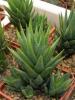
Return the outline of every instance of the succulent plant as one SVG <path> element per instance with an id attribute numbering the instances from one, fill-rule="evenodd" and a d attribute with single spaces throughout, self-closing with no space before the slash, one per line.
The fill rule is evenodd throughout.
<path id="1" fill-rule="evenodd" d="M 42 21 L 43 22 L 43 26 L 44 28 L 42 29 L 46 30 L 48 25 L 47 24 L 47 18 L 45 16 L 36 14 L 34 10 L 33 9 L 33 4 L 32 0 L 18 0 L 20 1 L 16 0 L 8 0 L 9 7 L 6 7 L 6 11 L 8 12 L 10 21 L 14 26 L 18 28 L 19 32 L 20 30 L 20 24 L 21 24 L 23 29 L 26 30 L 26 26 L 28 26 L 30 19 L 32 20 L 33 24 L 33 30 L 35 30 L 36 26 L 37 23 L 39 29 L 41 22 Z"/>
<path id="2" fill-rule="evenodd" d="M 2 27 L 0 22 L 0 73 L 4 71 L 6 69 L 7 63 L 5 55 L 6 45 L 6 41 L 5 40 L 3 28 Z"/>
<path id="3" fill-rule="evenodd" d="M 25 97 L 29 98 L 33 96 L 35 92 L 34 91 L 34 90 L 38 90 L 38 89 L 42 90 L 44 86 L 44 84 L 46 84 L 49 78 L 51 73 L 52 73 L 53 69 L 55 69 L 56 65 L 64 58 L 61 56 L 63 51 L 62 50 L 59 54 L 55 55 L 55 49 L 59 41 L 59 38 L 50 46 L 48 42 L 48 39 L 50 31 L 50 25 L 48 28 L 46 32 L 44 32 L 42 25 L 43 23 L 40 24 L 40 28 L 38 31 L 37 26 L 34 33 L 33 31 L 32 24 L 32 20 L 31 22 L 30 20 L 29 27 L 27 27 L 26 32 L 26 36 L 22 28 L 20 32 L 17 32 L 18 39 L 20 44 L 21 48 L 18 48 L 16 51 L 12 49 L 9 49 L 16 59 L 19 65 L 19 69 L 15 67 L 11 69 L 11 76 L 8 77 L 4 79 L 5 83 L 7 83 L 10 88 L 15 90 L 17 91 L 21 91 L 25 96 Z"/>
<path id="4" fill-rule="evenodd" d="M 71 10 L 70 14 L 68 17 L 67 12 L 66 10 L 65 17 L 63 17 L 62 13 L 59 17 L 59 25 L 60 25 L 58 29 L 57 30 L 58 35 L 61 37 L 60 41 L 60 45 L 58 49 L 59 49 L 60 52 L 63 48 L 64 50 L 64 54 L 67 56 L 71 54 L 75 53 L 75 26 L 74 28 L 75 20 L 75 11 L 73 10 Z"/>
<path id="5" fill-rule="evenodd" d="M 10 16 L 9 17 L 9 18 L 12 24 L 13 23 L 20 31 L 20 23 L 25 30 L 26 28 L 26 24 L 27 26 L 31 17 L 33 19 L 34 14 L 32 10 L 33 6 L 32 0 L 7 0 L 9 7 L 6 7 L 6 10 Z"/>
<path id="6" fill-rule="evenodd" d="M 55 97 L 59 96 L 58 97 L 62 95 L 66 90 L 68 90 L 72 81 L 72 79 L 70 79 L 70 74 L 66 73 L 68 74 L 63 74 L 63 76 L 59 70 L 56 74 L 52 74 L 50 80 L 48 87 L 48 92 L 50 96 L 57 96 Z"/>

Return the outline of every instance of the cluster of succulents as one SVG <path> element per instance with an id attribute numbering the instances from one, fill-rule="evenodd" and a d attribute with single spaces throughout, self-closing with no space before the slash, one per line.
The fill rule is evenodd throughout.
<path id="1" fill-rule="evenodd" d="M 63 79 L 65 76 L 60 77 L 58 83 L 56 83 L 56 82 L 58 78 L 56 78 L 57 75 L 55 76 L 52 75 L 51 75 L 53 70 L 59 62 L 63 59 L 62 54 L 63 51 L 56 55 L 54 55 L 55 51 L 55 49 L 59 41 L 59 38 L 50 46 L 48 42 L 48 38 L 50 29 L 50 27 L 47 29 L 46 34 L 43 30 L 42 24 L 41 22 L 40 28 L 38 31 L 36 28 L 34 33 L 33 30 L 31 22 L 30 21 L 29 27 L 27 27 L 26 32 L 26 36 L 22 28 L 20 32 L 17 32 L 18 39 L 20 44 L 21 48 L 17 49 L 16 51 L 12 49 L 9 49 L 16 59 L 20 66 L 20 68 L 15 68 L 11 69 L 11 73 L 12 75 L 6 78 L 5 81 L 9 86 L 10 88 L 11 86 L 13 90 L 14 89 L 18 91 L 21 91 L 25 97 L 29 98 L 33 96 L 36 91 L 33 90 L 38 90 L 40 89 L 41 91 L 46 89 L 48 84 L 49 84 L 48 81 L 50 81 L 50 84 L 48 93 L 53 96 L 58 93 L 58 94 L 64 92 L 66 88 L 67 90 L 69 86 L 71 82 L 71 81 L 68 76 L 66 81 L 66 79 L 65 78 L 63 82 Z M 62 85 L 61 86 L 61 81 L 64 84 Z M 53 89 L 52 87 L 54 87 L 54 91 Z M 55 77 L 55 81 L 54 78 L 52 77 Z M 60 83 L 58 86 L 59 81 Z M 61 87 L 58 89 L 56 88 Z M 52 85 L 54 86 L 51 86 Z M 58 92 L 59 91 L 61 92 Z"/>
<path id="2" fill-rule="evenodd" d="M 17 33 L 16 33 L 19 45 L 21 46 L 15 50 L 9 47 L 8 48 L 11 54 L 12 54 L 16 61 L 19 67 L 11 67 L 10 71 L 11 73 L 11 75 L 7 77 L 4 78 L 4 81 L 8 86 L 12 90 L 21 92 L 26 98 L 30 98 L 36 94 L 37 92 L 37 90 L 39 90 L 46 95 L 54 97 L 58 97 L 66 91 L 69 87 L 72 81 L 69 74 L 65 74 L 61 75 L 61 72 L 57 70 L 56 71 L 56 66 L 63 60 L 65 56 L 70 54 L 75 53 L 75 33 L 74 35 L 75 31 L 74 25 L 75 21 L 75 12 L 73 9 L 70 13 L 69 18 L 67 15 L 67 10 L 65 14 L 65 19 L 62 15 L 62 13 L 59 17 L 59 19 L 60 25 L 58 29 L 57 27 L 56 33 L 57 33 L 53 42 L 54 43 L 49 44 L 48 40 L 50 35 L 51 26 L 52 25 L 48 23 L 47 20 L 46 16 L 38 15 L 40 14 L 35 14 L 35 11 L 33 11 L 33 5 L 32 0 L 8 0 L 9 7 L 5 7 L 6 11 L 8 12 L 10 21 L 17 29 Z M 3 28 L 2 28 L 0 24 L 0 66 L 0 71 L 3 71 L 4 66 L 6 66 L 5 53 L 6 45 Z M 57 51 L 58 48 L 58 53 Z M 64 56 L 62 55 L 65 54 Z M 59 43 L 60 41 L 60 45 Z"/>

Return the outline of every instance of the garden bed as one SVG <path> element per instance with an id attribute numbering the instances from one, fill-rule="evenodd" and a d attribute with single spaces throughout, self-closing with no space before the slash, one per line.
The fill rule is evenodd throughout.
<path id="1" fill-rule="evenodd" d="M 10 46 L 10 47 L 15 48 L 20 47 L 17 41 L 16 35 L 15 32 L 16 34 L 16 29 L 13 25 L 9 24 L 7 26 L 6 24 L 4 28 L 5 32 L 5 37 L 7 41 Z M 58 27 L 58 14 L 57 14 L 54 12 L 50 12 L 52 8 L 51 9 L 50 8 L 48 13 L 47 9 L 48 10 L 47 8 L 45 12 L 45 7 L 44 9 L 42 8 L 38 8 L 40 7 L 40 3 L 41 3 L 42 5 L 42 1 L 40 1 L 40 2 L 38 5 L 37 3 L 38 7 L 36 5 L 36 2 L 34 2 L 36 11 L 40 13 L 42 12 L 42 14 L 46 13 L 46 15 L 47 15 L 49 20 L 53 19 L 51 20 L 54 20 L 52 22 L 53 24 L 57 24 Z M 69 70 L 70 68 L 70 72 L 68 73 L 72 74 L 75 74 L 75 67 L 74 69 L 75 65 L 75 54 L 73 55 L 72 56 L 68 58 L 63 60 L 60 64 L 63 68 L 64 65 L 64 67 L 68 67 Z M 9 88 L 4 87 L 2 90 L 3 93 L 7 95 L 9 95 L 10 98 L 7 100 L 25 100 L 23 96 L 20 94 L 22 93 L 12 92 L 9 90 L 7 89 Z M 14 65 L 15 67 L 15 64 L 18 68 L 18 65 L 14 59 L 13 59 L 11 54 L 9 53 L 10 54 L 6 55 L 7 58 L 9 63 L 11 64 L 8 66 L 8 69 L 0 76 L 3 77 L 10 75 L 10 66 L 9 68 L 10 65 L 13 66 Z M 50 100 L 50 98 L 43 96 L 37 95 L 39 96 L 34 96 L 32 100 L 41 100 L 39 99 L 44 100 Z M 74 91 L 72 98 L 69 100 L 74 100 L 75 98 L 75 93 Z M 65 73 L 67 72 L 62 70 L 65 70 L 63 69 L 65 68 L 61 69 L 61 68 L 59 69 L 63 72 L 62 73 L 66 72 Z M 62 10 L 58 12 L 63 12 L 61 11 L 65 12 L 64 8 L 63 10 Z M 0 98 L 1 100 L 5 100 L 2 98 Z M 17 44 L 17 46 L 13 46 L 16 44 Z M 55 18 L 56 21 L 54 21 Z M 63 100 L 65 100 L 64 98 Z M 75 85 L 75 82 L 74 83 Z M 74 87 L 75 89 L 75 86 Z"/>
<path id="2" fill-rule="evenodd" d="M 60 69 L 61 71 L 62 69 L 62 73 L 67 71 L 63 71 L 63 70 L 65 68 L 61 69 L 62 67 L 68 67 L 66 68 L 70 69 L 69 73 L 75 73 L 75 69 L 74 66 L 70 65 L 73 64 L 75 61 L 75 55 L 72 55 L 70 58 L 66 59 L 65 59 L 60 63 L 61 67 Z M 16 37 L 15 32 L 16 34 L 16 30 L 13 25 L 10 24 L 6 26 L 5 29 L 5 36 L 8 41 L 9 39 L 9 44 L 11 40 L 12 41 L 14 42 L 14 40 L 16 44 L 17 42 Z M 25 98 L 20 94 L 22 93 L 12 91 L 10 90 L 5 86 L 4 87 L 2 90 L 2 92 L 8 96 L 10 98 L 7 100 L 25 100 Z M 10 54 L 6 55 L 6 56 L 8 60 L 8 63 L 11 65 L 9 65 L 7 70 L 0 76 L 1 77 L 9 76 L 10 74 L 10 67 L 9 66 L 14 66 L 18 67 L 18 65 L 13 58 L 11 54 Z M 34 96 L 32 100 L 41 100 L 39 99 L 44 100 L 50 100 L 50 98 L 44 96 L 38 95 L 39 96 Z M 73 96 L 72 94 L 70 98 L 72 98 L 69 100 L 74 100 L 75 98 L 75 92 L 73 92 Z M 3 99 L 1 96 L 1 100 L 4 100 L 6 99 Z M 14 46 L 15 45 L 11 46 L 14 47 Z M 15 48 L 17 48 L 16 46 Z M 53 98 L 52 100 L 54 100 Z M 13 33 L 15 34 L 12 34 Z"/>

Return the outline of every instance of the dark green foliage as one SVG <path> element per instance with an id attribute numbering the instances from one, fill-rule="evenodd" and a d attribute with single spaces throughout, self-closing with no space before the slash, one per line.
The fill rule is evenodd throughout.
<path id="1" fill-rule="evenodd" d="M 5 55 L 6 43 L 4 35 L 4 33 L 3 29 L 0 22 L 0 73 L 4 71 L 6 69 L 7 63 Z"/>
<path id="2" fill-rule="evenodd" d="M 74 26 L 75 22 L 75 11 L 73 10 L 72 9 L 68 18 L 67 13 L 67 12 L 66 10 L 65 17 L 62 16 L 62 13 L 59 17 L 59 24 L 60 26 L 57 30 L 58 35 L 61 37 L 60 42 L 59 50 L 60 52 L 63 48 L 64 50 L 64 54 L 67 56 L 72 54 L 75 53 L 75 24 Z"/>
<path id="3" fill-rule="evenodd" d="M 22 93 L 26 96 L 24 97 L 28 97 L 30 98 L 34 94 L 33 90 L 38 90 L 40 88 L 42 90 L 44 86 L 44 84 L 47 84 L 48 78 L 49 78 L 51 73 L 52 73 L 53 69 L 55 69 L 56 65 L 64 58 L 62 56 L 61 58 L 62 52 L 62 51 L 58 54 L 55 56 L 54 57 L 55 49 L 59 41 L 59 37 L 52 45 L 53 46 L 49 46 L 48 41 L 49 34 L 50 30 L 50 25 L 48 28 L 46 32 L 44 32 L 42 25 L 43 23 L 39 24 L 41 25 L 38 31 L 37 27 L 34 33 L 33 31 L 32 24 L 30 23 L 32 23 L 30 20 L 29 26 L 26 31 L 26 36 L 23 30 L 22 28 L 21 31 L 22 32 L 17 32 L 18 39 L 20 44 L 21 48 L 16 50 L 16 51 L 12 49 L 9 49 L 12 53 L 16 59 L 18 61 L 20 65 L 20 69 L 16 68 L 16 67 L 11 69 L 11 76 L 6 78 L 5 81 L 7 84 L 15 90 L 18 91 L 22 91 Z"/>
<path id="4" fill-rule="evenodd" d="M 5 53 L 2 51 L 0 51 L 0 73 L 1 73 L 6 69 L 7 65 L 6 56 L 5 58 Z"/>

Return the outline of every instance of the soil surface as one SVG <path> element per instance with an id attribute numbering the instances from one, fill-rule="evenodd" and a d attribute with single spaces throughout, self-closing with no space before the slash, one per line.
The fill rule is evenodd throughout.
<path id="1" fill-rule="evenodd" d="M 75 73 L 75 54 L 74 54 L 68 58 L 64 59 L 61 63 L 61 67 L 62 66 L 70 68 L 72 73 Z"/>

